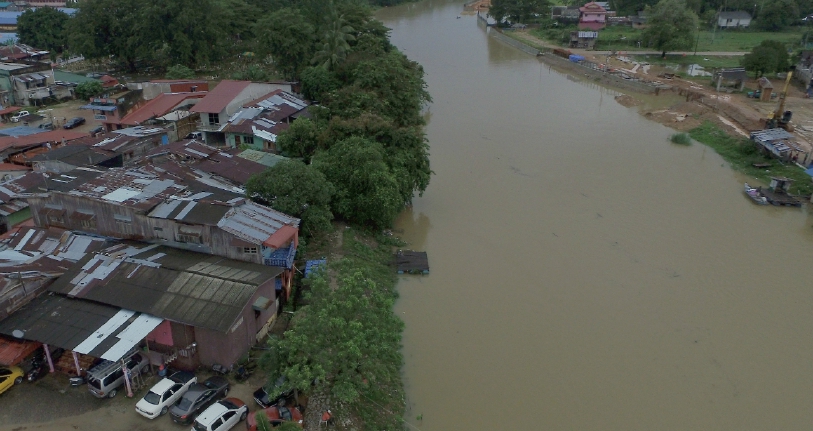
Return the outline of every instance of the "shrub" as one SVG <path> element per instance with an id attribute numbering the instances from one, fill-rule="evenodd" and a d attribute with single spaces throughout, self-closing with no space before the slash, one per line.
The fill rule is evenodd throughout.
<path id="1" fill-rule="evenodd" d="M 686 133 L 675 133 L 670 136 L 670 141 L 675 144 L 688 146 L 692 144 L 692 142 L 690 136 Z"/>

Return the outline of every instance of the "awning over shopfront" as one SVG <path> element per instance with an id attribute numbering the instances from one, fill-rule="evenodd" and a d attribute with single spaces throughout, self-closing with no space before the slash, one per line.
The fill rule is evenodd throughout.
<path id="1" fill-rule="evenodd" d="M 147 314 L 96 303 L 80 299 L 74 299 L 55 294 L 47 294 L 39 297 L 4 320 L 0 322 L 0 334 L 15 338 L 38 342 L 92 356 L 113 361 L 119 360 L 161 323 L 163 319 Z"/>

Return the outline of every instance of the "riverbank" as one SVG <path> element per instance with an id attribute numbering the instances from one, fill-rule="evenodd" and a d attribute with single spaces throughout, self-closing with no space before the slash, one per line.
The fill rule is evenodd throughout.
<path id="1" fill-rule="evenodd" d="M 587 58 L 587 62 L 573 62 L 553 53 L 552 48 L 542 40 L 535 40 L 533 36 L 525 32 L 514 32 L 509 36 L 491 28 L 490 35 L 511 45 L 519 44 L 524 46 L 523 52 L 534 53 L 538 60 L 576 80 L 586 80 L 625 93 L 615 99 L 626 107 L 638 107 L 639 113 L 649 119 L 681 132 L 687 132 L 694 140 L 712 148 L 726 160 L 733 169 L 768 185 L 772 176 L 784 176 L 795 180 L 792 190 L 795 194 L 809 197 L 813 191 L 813 184 L 807 174 L 795 164 L 783 162 L 760 153 L 749 139 L 748 131 L 762 129 L 761 119 L 767 115 L 754 108 L 738 94 L 717 92 L 710 86 L 707 77 L 699 80 L 684 79 L 677 76 L 666 78 L 666 70 L 649 64 L 642 76 L 637 74 L 631 79 L 608 73 L 599 68 L 587 67 L 596 64 L 607 64 L 615 68 L 621 68 L 628 62 L 604 55 L 598 57 L 588 51 L 576 50 Z M 663 98 L 671 95 L 680 97 L 679 101 L 664 108 L 652 109 L 652 96 Z M 754 165 L 771 165 L 767 168 L 756 168 Z"/>

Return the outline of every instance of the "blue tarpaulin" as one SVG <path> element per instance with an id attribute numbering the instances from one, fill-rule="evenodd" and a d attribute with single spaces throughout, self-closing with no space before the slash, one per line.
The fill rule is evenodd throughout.
<path id="1" fill-rule="evenodd" d="M 572 53 L 569 57 L 569 60 L 572 62 L 579 62 L 584 60 L 585 58 L 584 56 L 573 54 Z"/>
<path id="2" fill-rule="evenodd" d="M 313 272 L 317 270 L 321 266 L 326 264 L 326 260 L 324 259 L 320 259 L 322 260 L 312 260 L 306 261 L 305 269 L 304 273 L 306 278 Z"/>
<path id="3" fill-rule="evenodd" d="M 26 126 L 18 126 L 4 129 L 0 129 L 0 136 L 5 136 L 16 137 L 32 135 L 40 133 L 47 131 L 47 129 L 30 127 Z"/>
<path id="4" fill-rule="evenodd" d="M 116 106 L 112 106 L 96 105 L 90 104 L 88 105 L 84 105 L 79 108 L 80 109 L 96 110 L 105 111 L 114 111 L 118 108 Z"/>

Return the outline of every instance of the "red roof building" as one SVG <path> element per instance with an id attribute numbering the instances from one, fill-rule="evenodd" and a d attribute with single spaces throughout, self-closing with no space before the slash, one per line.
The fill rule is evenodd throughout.
<path id="1" fill-rule="evenodd" d="M 119 126 L 125 127 L 142 125 L 149 120 L 158 118 L 185 107 L 190 107 L 196 103 L 208 93 L 204 92 L 196 92 L 194 93 L 164 93 L 159 95 L 125 116 L 116 123 L 112 123 L 114 127 Z"/>
<path id="2" fill-rule="evenodd" d="M 606 26 L 606 20 L 607 10 L 595 2 L 590 2 L 579 8 L 580 12 L 580 16 L 578 25 L 579 29 L 587 29 L 596 31 L 602 29 Z"/>

